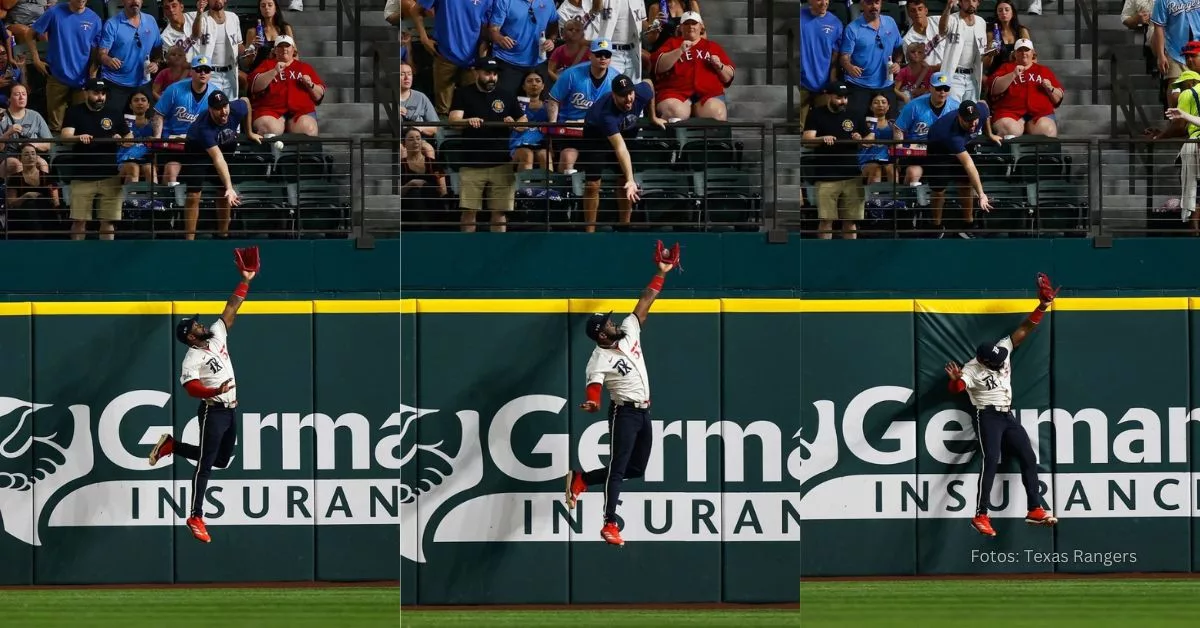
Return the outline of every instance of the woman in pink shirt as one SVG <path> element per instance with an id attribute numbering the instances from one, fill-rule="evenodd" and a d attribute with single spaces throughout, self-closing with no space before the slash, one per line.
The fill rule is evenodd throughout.
<path id="1" fill-rule="evenodd" d="M 553 82 L 557 81 L 560 73 L 571 66 L 590 60 L 591 55 L 589 50 L 590 44 L 583 36 L 584 28 L 582 23 L 576 20 L 570 20 L 565 23 L 562 30 L 565 43 L 554 50 L 548 61 L 548 72 Z"/>

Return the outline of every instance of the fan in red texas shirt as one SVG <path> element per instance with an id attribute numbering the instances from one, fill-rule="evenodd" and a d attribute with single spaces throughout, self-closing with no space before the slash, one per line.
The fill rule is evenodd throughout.
<path id="1" fill-rule="evenodd" d="M 1006 137 L 1027 134 L 1057 137 L 1057 128 L 1054 111 L 1063 102 L 1064 88 L 1056 75 L 1047 67 L 1034 62 L 1034 50 L 1032 42 L 1027 39 L 1020 39 L 1014 43 L 1013 61 L 1002 66 L 994 73 L 988 90 L 993 108 L 993 128 L 995 133 Z"/>
<path id="2" fill-rule="evenodd" d="M 655 54 L 652 60 L 656 82 L 658 115 L 672 122 L 697 117 L 726 121 L 725 88 L 733 82 L 735 68 L 726 52 L 719 44 L 702 37 L 703 22 L 698 12 L 685 12 L 680 18 L 680 36 L 673 37 L 665 42 Z"/>
<path id="3" fill-rule="evenodd" d="M 251 93 L 250 97 L 254 115 L 253 126 L 256 132 L 265 135 L 277 135 L 285 132 L 318 136 L 315 112 L 325 93 L 325 85 L 311 65 L 296 59 L 295 42 L 290 36 L 280 35 L 275 38 L 272 56 L 253 70 L 248 78 Z"/>

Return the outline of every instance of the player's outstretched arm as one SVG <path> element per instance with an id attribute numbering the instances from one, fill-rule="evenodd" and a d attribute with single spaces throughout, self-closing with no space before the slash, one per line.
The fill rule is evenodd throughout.
<path id="1" fill-rule="evenodd" d="M 244 302 L 248 292 L 250 282 L 256 274 L 255 272 L 243 270 L 241 273 L 243 279 L 228 300 L 221 315 L 221 319 L 224 323 L 227 329 L 232 327 L 238 311 L 242 303 Z"/>
<path id="2" fill-rule="evenodd" d="M 1010 336 L 1015 349 L 1036 327 L 1040 323 L 1043 316 L 1055 299 L 1058 289 L 1052 288 L 1049 278 L 1043 273 L 1038 273 L 1039 305 L 1021 324 Z"/>
<path id="3" fill-rule="evenodd" d="M 650 282 L 643 291 L 635 308 L 633 313 L 637 318 L 640 324 L 644 324 L 650 309 L 653 303 L 662 289 L 666 274 L 675 266 L 672 264 L 661 262 L 657 262 L 658 270 Z"/>

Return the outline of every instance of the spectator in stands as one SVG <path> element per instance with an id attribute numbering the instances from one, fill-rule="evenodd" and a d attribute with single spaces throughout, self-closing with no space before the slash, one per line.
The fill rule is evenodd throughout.
<path id="1" fill-rule="evenodd" d="M 940 35 L 939 27 L 937 23 L 930 21 L 928 15 L 929 11 L 925 0 L 909 0 L 906 6 L 906 13 L 909 21 L 910 27 L 903 39 L 906 51 L 914 43 L 924 44 L 925 62 L 937 71 L 940 69 L 945 48 L 945 38 Z"/>
<path id="2" fill-rule="evenodd" d="M 535 160 L 539 168 L 549 170 L 550 167 L 542 125 L 548 121 L 548 114 L 545 104 L 545 84 L 540 74 L 536 71 L 530 71 L 526 75 L 517 101 L 530 125 L 522 131 L 513 130 L 510 142 L 510 150 L 518 169 L 524 170 L 533 169 Z"/>
<path id="3" fill-rule="evenodd" d="M 603 172 L 614 170 L 619 174 L 623 193 L 617 200 L 620 224 L 630 224 L 633 203 L 639 200 L 638 189 L 626 140 L 637 138 L 639 133 L 638 121 L 645 112 L 652 124 L 662 129 L 666 129 L 666 121 L 657 116 L 652 105 L 656 97 L 652 82 L 645 80 L 637 84 L 627 75 L 618 75 L 612 82 L 610 92 L 601 98 L 588 110 L 582 139 L 584 148 L 580 157 L 586 174 L 583 206 L 586 232 L 594 232 L 598 214 L 600 186 Z"/>
<path id="4" fill-rule="evenodd" d="M 195 54 L 207 58 L 213 67 L 211 82 L 228 97 L 236 101 L 239 95 L 237 65 L 239 58 L 247 53 L 239 26 L 239 19 L 235 13 L 225 10 L 228 0 L 197 0 L 197 12 L 191 21 L 189 37 L 195 42 Z"/>
<path id="5" fill-rule="evenodd" d="M 128 102 L 125 118 L 133 139 L 138 141 L 128 146 L 119 149 L 117 159 L 123 184 L 141 181 L 158 182 L 150 158 L 149 145 L 148 140 L 154 137 L 154 127 L 148 114 L 150 110 L 149 97 L 142 91 L 132 93 Z"/>
<path id="6" fill-rule="evenodd" d="M 102 21 L 96 13 L 87 7 L 87 0 L 70 0 L 66 3 L 59 3 L 47 9 L 32 27 L 36 36 L 46 35 L 48 39 L 48 56 L 52 67 L 39 60 L 35 60 L 35 67 L 48 78 L 46 83 L 47 121 L 52 132 L 57 133 L 62 127 L 64 112 L 69 104 L 81 104 L 86 97 L 81 89 L 89 77 L 89 68 L 93 49 L 98 45 L 102 30 Z"/>
<path id="7" fill-rule="evenodd" d="M 610 91 L 612 82 L 620 73 L 610 66 L 613 55 L 610 43 L 605 38 L 591 42 L 591 62 L 571 67 L 562 73 L 550 92 L 550 98 L 547 102 L 547 115 L 550 123 L 583 123 L 590 108 Z M 559 151 L 556 160 L 550 155 L 552 161 L 557 162 L 559 171 L 566 174 L 575 173 L 575 165 L 582 142 L 583 129 L 579 127 L 556 127 L 547 130 L 550 137 L 550 149 Z"/>
<path id="8" fill-rule="evenodd" d="M 16 85 L 27 85 L 27 76 L 23 62 L 23 57 L 18 57 L 19 61 L 13 61 L 5 47 L 0 47 L 0 106 L 6 106 L 11 95 L 12 88 Z"/>
<path id="9" fill-rule="evenodd" d="M 461 228 L 463 232 L 474 232 L 476 215 L 483 207 L 486 189 L 488 209 L 491 213 L 490 228 L 492 232 L 506 232 L 506 213 L 515 207 L 515 175 L 509 149 L 510 129 L 500 126 L 484 126 L 484 122 L 525 122 L 525 117 L 514 94 L 504 92 L 498 88 L 499 62 L 486 56 L 475 63 L 477 79 L 475 85 L 455 90 L 449 121 L 462 128 L 462 138 L 472 140 L 469 160 L 459 164 L 460 190 Z"/>
<path id="10" fill-rule="evenodd" d="M 1185 69 L 1185 61 L 1181 53 L 1183 47 L 1191 38 L 1193 21 L 1198 14 L 1197 10 L 1189 5 L 1174 5 L 1163 0 L 1155 3 L 1151 13 L 1151 22 L 1154 26 L 1154 35 L 1151 41 L 1157 61 L 1157 67 L 1161 77 L 1167 84 L 1163 87 L 1169 88 Z"/>
<path id="11" fill-rule="evenodd" d="M 160 35 L 163 47 L 167 49 L 177 47 L 184 51 L 186 60 L 190 63 L 194 55 L 194 51 L 198 42 L 194 42 L 190 37 L 191 29 L 196 13 L 185 13 L 182 0 L 166 0 L 161 4 L 164 20 Z"/>
<path id="12" fill-rule="evenodd" d="M 5 181 L 6 193 L 5 220 L 9 231 L 43 232 L 52 228 L 55 221 L 52 212 L 61 208 L 59 190 L 47 173 L 39 168 L 40 158 L 36 147 L 28 143 L 21 146 L 19 154 L 20 168 L 15 172 L 10 172 Z"/>
<path id="13" fill-rule="evenodd" d="M 698 13 L 686 13 L 681 17 L 680 36 L 671 38 L 662 44 L 654 59 L 655 76 L 657 81 L 657 114 L 671 122 L 697 117 L 726 121 L 725 89 L 732 84 L 736 69 L 729 56 L 719 44 L 709 39 L 700 37 L 701 17 Z"/>
<path id="14" fill-rule="evenodd" d="M 475 83 L 476 78 L 471 70 L 474 60 L 485 49 L 482 38 L 487 26 L 487 19 L 493 10 L 494 0 L 483 0 L 469 3 L 450 0 L 418 0 L 422 10 L 413 13 L 414 22 L 421 44 L 434 58 L 433 75 L 435 109 L 441 117 L 449 114 L 456 85 L 467 86 Z M 439 38 L 436 42 L 429 37 L 424 24 L 425 13 L 434 10 L 435 27 Z"/>
<path id="15" fill-rule="evenodd" d="M 403 138 L 407 149 L 405 158 L 401 162 L 401 184 L 402 212 L 417 222 L 441 222 L 442 217 L 446 212 L 446 203 L 449 196 L 444 169 L 432 154 L 426 154 L 421 147 L 426 143 L 421 134 L 415 129 L 408 129 Z"/>
<path id="16" fill-rule="evenodd" d="M 644 35 L 644 47 L 642 51 L 644 70 L 653 75 L 653 56 L 665 42 L 674 37 L 679 36 L 682 15 L 691 12 L 700 15 L 701 11 L 698 0 L 667 0 L 666 4 L 667 12 L 663 13 L 662 8 L 657 0 L 648 0 L 647 5 L 648 12 L 647 25 Z"/>
<path id="17" fill-rule="evenodd" d="M 292 27 L 285 19 L 282 12 L 277 9 L 276 0 L 260 0 L 258 4 L 258 14 L 255 20 L 246 31 L 244 40 L 252 42 L 253 50 L 253 55 L 242 58 L 242 68 L 239 72 L 239 79 L 243 85 L 249 85 L 249 74 L 265 62 L 273 58 L 272 53 L 276 40 L 281 35 L 286 35 L 295 41 L 295 35 Z M 261 23 L 264 33 L 260 39 L 257 34 L 257 27 Z"/>
<path id="18" fill-rule="evenodd" d="M 492 44 L 492 56 L 500 65 L 499 89 L 507 93 L 515 94 L 519 92 L 526 73 L 538 67 L 545 55 L 553 51 L 559 28 L 557 9 L 551 0 L 496 0 L 489 20 L 488 37 Z"/>
<path id="19" fill-rule="evenodd" d="M 122 13 L 113 16 L 104 23 L 102 34 L 98 45 L 101 77 L 109 84 L 109 97 L 115 103 L 127 103 L 135 91 L 148 90 L 150 79 L 158 70 L 158 63 L 150 59 L 159 59 L 162 44 L 159 26 L 152 16 L 141 11 L 143 0 L 124 0 Z"/>
<path id="20" fill-rule="evenodd" d="M 861 140 L 867 134 L 865 117 L 854 117 L 848 107 L 851 90 L 844 82 L 833 82 L 823 89 L 828 98 L 825 106 L 811 110 L 803 134 L 804 143 L 814 151 L 807 161 L 806 174 L 816 184 L 819 227 L 819 239 L 832 239 L 833 221 L 841 221 L 843 239 L 856 239 L 856 223 L 865 217 L 865 193 L 862 174 L 857 162 L 858 145 L 848 140 Z"/>
<path id="21" fill-rule="evenodd" d="M 36 142 L 32 140 L 47 140 L 53 137 L 44 118 L 35 110 L 27 108 L 28 98 L 28 88 L 23 84 L 13 86 L 8 105 L 0 119 L 0 138 L 9 142 L 5 145 L 6 163 L 5 176 L 11 176 L 20 170 L 22 166 L 18 153 L 22 146 L 31 146 L 43 154 L 48 154 L 51 149 L 50 142 Z M 37 165 L 42 172 L 49 173 L 49 165 L 44 157 L 39 156 Z"/>
<path id="22" fill-rule="evenodd" d="M 412 88 L 413 76 L 412 66 L 406 63 L 402 63 L 400 73 L 399 114 L 403 122 L 410 124 L 425 122 L 438 122 L 439 118 L 432 103 L 426 95 Z M 417 126 L 416 128 L 423 136 L 432 137 L 436 135 L 438 126 Z"/>
<path id="23" fill-rule="evenodd" d="M 88 220 L 93 219 L 93 205 L 98 201 L 96 215 L 100 222 L 100 240 L 114 240 L 115 222 L 120 220 L 125 193 L 116 167 L 118 143 L 107 141 L 92 141 L 98 139 L 121 138 L 127 139 L 131 136 L 121 109 L 107 102 L 108 83 L 103 78 L 89 78 L 85 85 L 85 102 L 68 108 L 64 117 L 61 139 L 73 141 L 70 163 L 71 231 L 71 240 L 84 240 Z"/>
<path id="24" fill-rule="evenodd" d="M 251 105 L 246 97 L 231 102 L 224 92 L 216 89 L 207 98 L 207 112 L 200 115 L 187 131 L 183 166 L 180 175 L 186 185 L 185 224 L 185 239 L 194 240 L 198 222 L 201 194 L 205 185 L 220 186 L 224 193 L 216 202 L 219 236 L 228 237 L 232 206 L 239 204 L 240 200 L 233 184 L 225 156 L 235 151 L 238 145 L 239 129 L 244 130 L 248 139 L 261 144 L 262 136 L 251 130 Z"/>
<path id="25" fill-rule="evenodd" d="M 960 102 L 951 96 L 951 80 L 946 72 L 937 72 L 931 80 L 932 89 L 928 94 L 915 98 L 904 106 L 897 118 L 893 136 L 895 140 L 908 140 L 903 144 L 895 145 L 896 163 L 904 169 L 904 184 L 914 186 L 921 182 L 928 159 L 927 143 L 929 130 L 939 118 L 949 115 L 956 115 Z M 934 191 L 931 205 L 933 222 L 936 228 L 941 228 L 944 203 L 944 189 Z"/>
<path id="26" fill-rule="evenodd" d="M 913 42 L 907 46 L 907 58 L 908 62 L 895 77 L 894 91 L 901 105 L 908 102 L 914 98 L 928 93 L 931 88 L 930 79 L 936 69 L 925 62 L 926 44 L 918 42 Z"/>
<path id="27" fill-rule="evenodd" d="M 1012 1 L 1008 0 L 1001 0 L 996 4 L 994 19 L 987 24 L 988 37 L 992 39 L 991 48 L 998 50 L 991 58 L 984 70 L 985 82 L 988 77 L 994 76 L 1003 65 L 1012 61 L 1015 43 L 1019 40 L 1031 40 L 1029 30 L 1021 24 Z M 998 47 L 994 37 L 994 29 L 997 23 L 1000 27 L 1001 39 Z"/>
<path id="28" fill-rule="evenodd" d="M 1184 45 L 1180 52 L 1185 64 L 1185 71 L 1190 70 L 1200 72 L 1200 41 L 1190 41 Z M 1181 91 L 1179 81 L 1171 84 L 1167 85 L 1167 98 L 1166 105 L 1168 108 L 1177 106 L 1179 96 Z"/>
<path id="29" fill-rule="evenodd" d="M 1130 30 L 1143 34 L 1143 54 L 1147 62 L 1147 74 L 1153 74 L 1156 70 L 1157 62 L 1150 35 L 1154 30 L 1151 20 L 1151 15 L 1154 5 L 1154 0 L 1125 0 L 1123 6 L 1121 14 L 1122 24 Z"/>
<path id="30" fill-rule="evenodd" d="M 1033 43 L 1026 38 L 1015 42 L 1014 60 L 999 68 L 991 84 L 990 93 L 994 100 L 993 126 L 997 132 L 1003 136 L 1039 135 L 1057 137 L 1057 126 L 1054 112 L 1062 103 L 1065 93 L 1061 82 L 1052 70 L 1033 61 Z"/>
<path id="31" fill-rule="evenodd" d="M 601 22 L 597 19 L 602 13 L 604 0 L 562 0 L 558 8 L 560 29 L 564 27 L 567 22 L 572 21 L 579 22 L 583 28 L 583 35 L 585 40 L 589 41 L 599 38 Z M 585 2 L 588 8 L 584 8 Z"/>
<path id="32" fill-rule="evenodd" d="M 188 78 L 190 69 L 185 50 L 181 47 L 172 46 L 166 49 L 166 67 L 156 75 L 152 83 L 152 93 L 155 100 L 161 98 L 164 90 L 172 84 Z"/>
<path id="33" fill-rule="evenodd" d="M 893 182 L 895 177 L 890 151 L 890 144 L 864 144 L 858 154 L 858 163 L 866 183 Z M 895 123 L 890 121 L 888 115 L 889 100 L 881 93 L 872 98 L 870 115 L 865 119 L 863 140 L 893 140 Z"/>
<path id="34" fill-rule="evenodd" d="M 844 27 L 839 19 L 827 10 L 830 0 L 808 0 L 808 6 L 800 9 L 800 74 L 799 123 L 803 128 L 808 113 L 812 108 L 825 106 L 824 88 L 833 77 L 832 73 L 837 64 Z"/>
<path id="35" fill-rule="evenodd" d="M 892 102 L 896 99 L 893 89 L 894 77 L 900 70 L 898 62 L 903 56 L 902 39 L 897 25 L 891 17 L 881 14 L 881 0 L 860 0 L 861 15 L 846 26 L 841 43 L 839 60 L 844 73 L 844 80 L 849 90 L 848 111 L 855 120 L 863 119 L 867 114 L 873 94 L 883 91 Z M 894 110 L 896 103 L 890 102 Z"/>
<path id="36" fill-rule="evenodd" d="M 152 120 L 153 138 L 175 140 L 154 145 L 163 153 L 158 162 L 163 167 L 162 179 L 169 185 L 175 185 L 181 169 L 185 139 L 191 126 L 208 109 L 208 101 L 217 88 L 210 81 L 213 68 L 205 57 L 196 57 L 192 62 L 190 80 L 177 82 L 167 87 L 162 96 L 155 104 Z"/>
<path id="37" fill-rule="evenodd" d="M 983 76 L 983 68 L 997 52 L 992 46 L 993 42 L 985 21 L 977 15 L 979 0 L 949 0 L 939 22 L 939 33 L 948 40 L 943 59 L 942 69 L 951 77 L 952 95 L 960 101 L 980 99 Z M 952 12 L 957 7 L 959 12 Z"/>
<path id="38" fill-rule="evenodd" d="M 583 38 L 584 27 L 581 21 L 572 20 L 562 23 L 561 29 L 565 43 L 555 49 L 549 58 L 547 70 L 552 82 L 557 82 L 562 71 L 590 59 L 590 43 Z"/>
<path id="39" fill-rule="evenodd" d="M 1166 131 L 1151 133 L 1152 137 L 1156 135 L 1159 139 L 1183 137 L 1189 140 L 1200 138 L 1200 126 L 1196 125 L 1189 117 L 1200 116 L 1200 99 L 1195 88 L 1200 81 L 1200 73 L 1189 69 L 1181 73 L 1173 85 L 1181 89 L 1177 107 L 1169 108 L 1168 112 L 1177 111 L 1167 115 L 1171 122 Z M 1200 144 L 1190 141 L 1183 143 L 1177 157 L 1181 167 L 1180 172 L 1182 193 L 1180 197 L 1181 217 L 1184 222 L 1191 220 L 1193 233 L 1200 231 L 1200 214 L 1196 214 L 1197 204 L 1197 181 L 1200 177 Z"/>
<path id="40" fill-rule="evenodd" d="M 250 83 L 251 101 L 255 114 L 254 125 L 255 131 L 269 137 L 286 132 L 313 136 L 318 135 L 316 108 L 322 101 L 326 90 L 324 83 L 311 65 L 297 59 L 295 43 L 290 36 L 281 35 L 276 38 L 273 51 L 274 59 L 266 61 L 253 71 L 249 77 Z"/>
<path id="41" fill-rule="evenodd" d="M 646 18 L 645 2 L 641 0 L 605 0 L 605 5 L 600 14 L 600 38 L 609 40 L 613 54 L 612 66 L 620 73 L 630 76 L 635 82 L 640 80 L 642 71 L 641 38 L 642 25 Z"/>
<path id="42" fill-rule="evenodd" d="M 967 100 L 960 103 L 955 115 L 942 116 L 930 126 L 929 136 L 928 161 L 926 168 L 925 182 L 936 192 L 942 194 L 951 185 L 956 185 L 959 203 L 963 211 L 963 226 L 957 235 L 965 239 L 972 239 L 971 232 L 974 228 L 974 202 L 973 191 L 977 197 L 980 209 L 990 212 L 990 203 L 983 189 L 978 171 L 967 148 L 967 144 L 976 134 L 985 133 L 993 144 L 1000 145 L 1002 139 L 993 133 L 990 121 L 990 113 L 986 103 Z M 940 211 L 935 211 L 935 225 L 942 227 L 938 237 L 943 237 L 945 229 L 941 224 Z"/>
<path id="43" fill-rule="evenodd" d="M 11 0 L 3 3 L 7 5 L 11 4 L 3 21 L 13 41 L 22 44 L 27 52 L 26 57 L 37 66 L 41 62 L 32 26 L 45 12 L 52 5 L 46 0 L 15 0 L 15 4 Z M 9 51 L 10 56 L 16 58 L 16 52 Z"/>

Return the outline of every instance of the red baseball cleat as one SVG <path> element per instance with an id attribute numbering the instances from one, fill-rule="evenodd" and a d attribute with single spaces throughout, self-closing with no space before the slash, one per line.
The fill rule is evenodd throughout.
<path id="1" fill-rule="evenodd" d="M 610 544 L 619 546 L 623 546 L 624 542 L 620 535 L 617 525 L 613 522 L 607 522 L 601 530 L 601 536 L 603 540 Z"/>
<path id="2" fill-rule="evenodd" d="M 996 533 L 993 528 L 990 522 L 990 518 L 985 513 L 974 517 L 971 523 L 972 527 L 981 534 L 991 537 L 995 537 Z"/>
<path id="3" fill-rule="evenodd" d="M 574 509 L 579 495 L 587 490 L 587 485 L 583 478 L 582 473 L 571 470 L 566 477 L 566 503 L 569 509 Z"/>
<path id="4" fill-rule="evenodd" d="M 168 434 L 164 434 L 160 438 L 155 446 L 149 454 L 148 459 L 150 466 L 155 466 L 158 460 L 172 453 L 173 451 L 174 440 L 172 436 Z"/>
<path id="5" fill-rule="evenodd" d="M 1051 526 L 1055 525 L 1058 521 L 1056 517 L 1049 513 L 1039 506 L 1027 514 L 1025 521 L 1030 524 L 1034 525 Z"/>
<path id="6" fill-rule="evenodd" d="M 194 537 L 198 540 L 205 543 L 211 542 L 211 538 L 206 528 L 204 521 L 199 517 L 192 516 L 187 519 L 186 522 Z"/>

